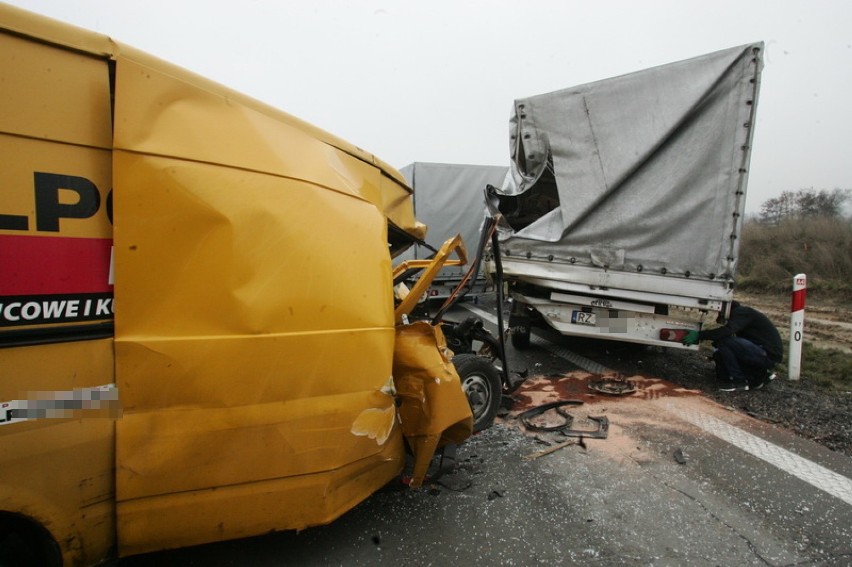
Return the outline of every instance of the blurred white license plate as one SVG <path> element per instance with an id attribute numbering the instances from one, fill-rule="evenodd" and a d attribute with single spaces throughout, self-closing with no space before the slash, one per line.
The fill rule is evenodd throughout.
<path id="1" fill-rule="evenodd" d="M 582 311 L 572 311 L 572 323 L 576 324 L 585 325 L 589 325 L 593 326 L 596 325 L 596 314 Z"/>

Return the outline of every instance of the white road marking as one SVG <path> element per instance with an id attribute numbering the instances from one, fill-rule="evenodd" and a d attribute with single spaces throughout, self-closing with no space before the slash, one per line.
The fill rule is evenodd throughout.
<path id="1" fill-rule="evenodd" d="M 823 491 L 852 505 L 852 480 L 763 439 L 716 418 L 700 412 L 683 410 L 671 402 L 667 407 L 673 414 L 732 445 Z M 575 364 L 586 371 L 594 373 L 602 373 L 611 372 L 608 368 L 539 337 L 531 334 L 531 342 Z M 497 325 L 497 317 L 474 305 L 460 304 L 466 309 L 492 324 Z"/>
<path id="2" fill-rule="evenodd" d="M 695 411 L 684 411 L 673 403 L 669 403 L 667 409 L 682 419 L 760 459 L 810 484 L 815 487 L 852 505 L 852 480 L 774 444 L 709 415 Z"/>

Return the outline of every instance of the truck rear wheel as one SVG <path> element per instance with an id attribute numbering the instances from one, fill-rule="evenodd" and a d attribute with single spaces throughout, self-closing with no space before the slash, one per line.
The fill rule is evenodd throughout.
<path id="1" fill-rule="evenodd" d="M 537 312 L 528 305 L 518 300 L 512 301 L 512 307 L 509 319 L 509 330 L 511 343 L 516 349 L 521 350 L 528 348 L 530 344 L 531 329 L 533 325 L 534 318 L 537 316 Z"/>
<path id="2" fill-rule="evenodd" d="M 516 349 L 521 350 L 528 348 L 530 344 L 531 330 L 529 326 L 517 326 L 511 328 L 511 343 Z"/>
<path id="3" fill-rule="evenodd" d="M 472 354 L 461 354 L 455 356 L 452 361 L 461 380 L 462 387 L 470 405 L 474 420 L 473 431 L 477 432 L 486 429 L 492 425 L 501 404 L 502 388 L 500 377 L 496 369 L 488 359 Z"/>

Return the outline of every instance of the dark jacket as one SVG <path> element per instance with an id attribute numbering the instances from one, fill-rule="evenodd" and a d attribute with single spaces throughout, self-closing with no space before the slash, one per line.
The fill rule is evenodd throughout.
<path id="1" fill-rule="evenodd" d="M 731 335 L 746 339 L 762 347 L 773 362 L 780 363 L 783 357 L 783 345 L 779 332 L 769 319 L 763 314 L 755 309 L 740 304 L 732 301 L 732 308 L 727 322 L 725 326 L 709 330 L 702 330 L 699 334 L 699 340 L 708 340 L 715 341 Z"/>

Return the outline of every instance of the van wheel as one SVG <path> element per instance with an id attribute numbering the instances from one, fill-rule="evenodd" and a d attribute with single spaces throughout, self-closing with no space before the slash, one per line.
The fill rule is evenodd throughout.
<path id="1" fill-rule="evenodd" d="M 461 380 L 462 387 L 470 405 L 473 416 L 473 431 L 477 432 L 489 428 L 493 423 L 501 404 L 502 388 L 500 378 L 496 369 L 488 359 L 472 354 L 461 354 L 455 356 L 452 361 Z"/>
<path id="2" fill-rule="evenodd" d="M 27 567 L 61 567 L 62 563 L 61 553 L 57 543 L 44 528 L 26 517 L 8 513 L 0 513 L 0 565 L 4 566 Z"/>

